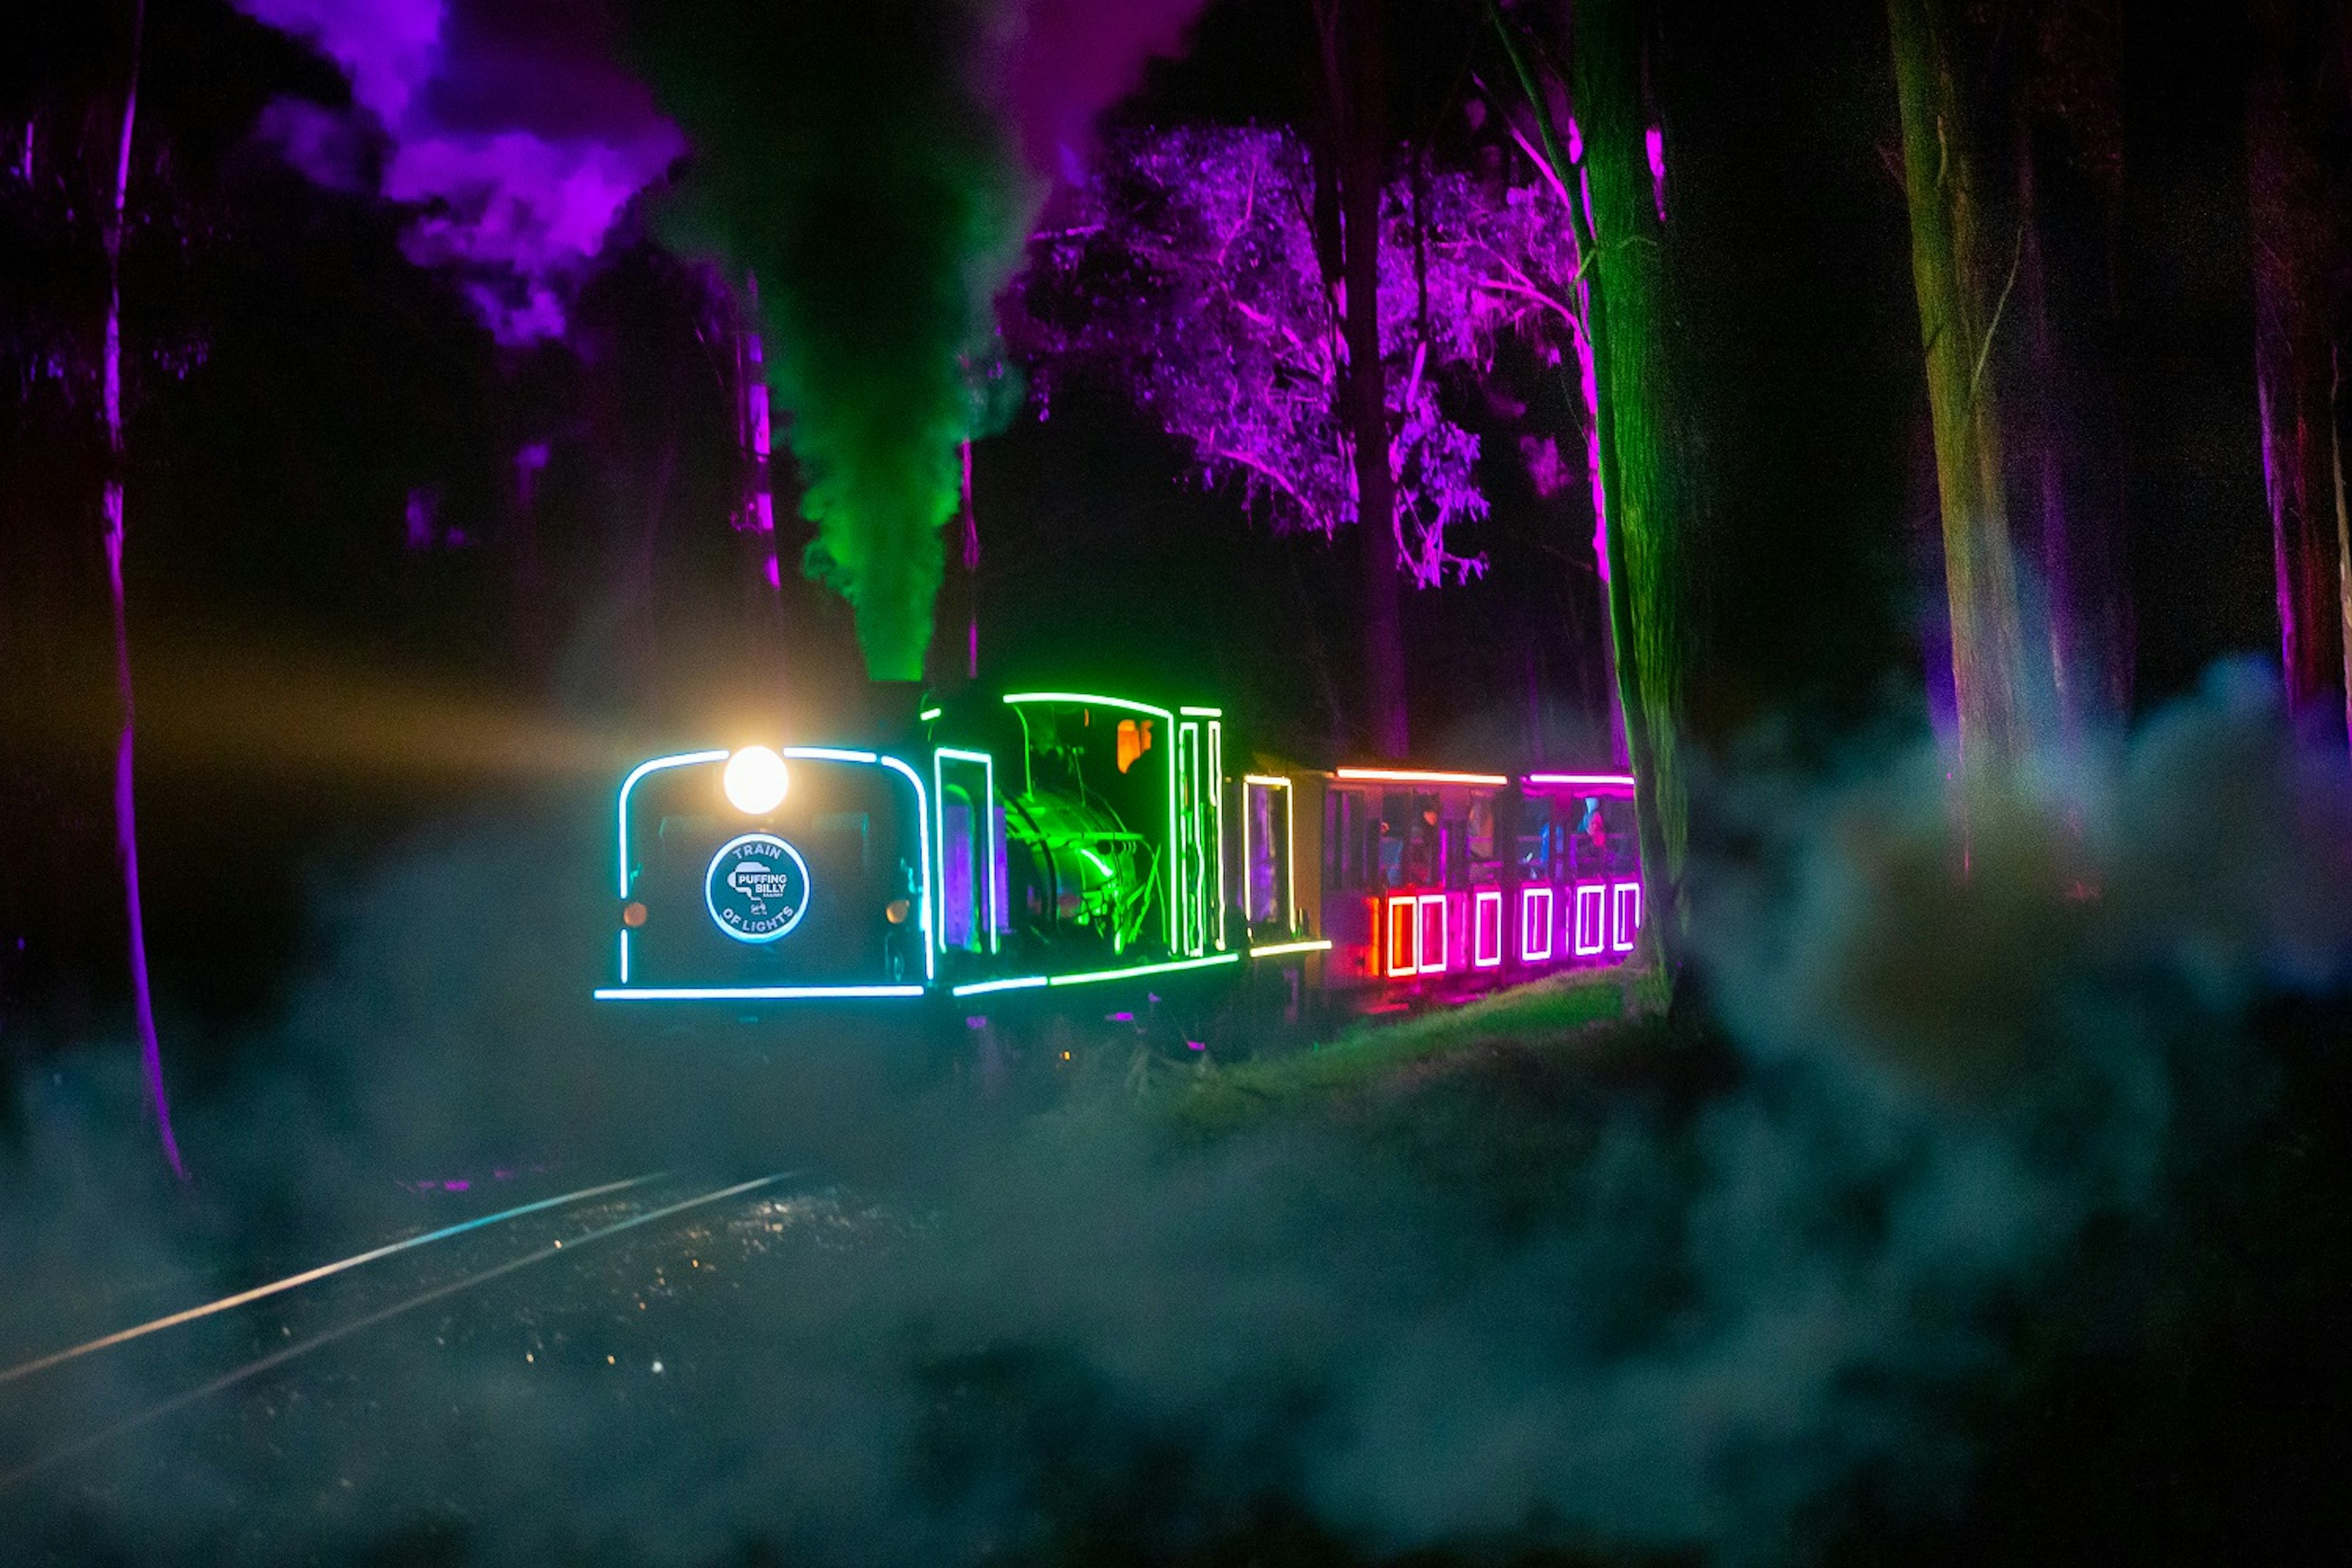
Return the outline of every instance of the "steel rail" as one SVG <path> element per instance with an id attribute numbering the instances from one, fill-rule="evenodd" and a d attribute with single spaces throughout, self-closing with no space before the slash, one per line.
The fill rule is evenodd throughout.
<path id="1" fill-rule="evenodd" d="M 94 1339 L 84 1343 L 32 1359 L 0 1372 L 0 1386 L 88 1354 L 158 1331 L 247 1304 L 399 1253 L 527 1215 L 643 1185 L 668 1173 L 653 1173 L 539 1201 L 415 1236 Z"/>
<path id="2" fill-rule="evenodd" d="M 647 1224 L 786 1180 L 801 1173 L 784 1172 L 742 1183 L 643 1214 L 573 1238 L 569 1247 L 560 1239 L 490 1268 L 367 1314 L 268 1354 L 0 1476 L 0 1492 L 8 1491 L 32 1477 L 85 1454 L 196 1403 L 324 1346 L 431 1303 L 488 1282 L 522 1268 Z"/>

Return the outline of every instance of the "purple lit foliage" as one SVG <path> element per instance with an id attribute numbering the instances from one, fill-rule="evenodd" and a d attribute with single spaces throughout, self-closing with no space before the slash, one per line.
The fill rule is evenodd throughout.
<path id="1" fill-rule="evenodd" d="M 1239 483 L 1247 510 L 1277 530 L 1330 533 L 1357 521 L 1352 446 L 1338 407 L 1346 359 L 1339 283 L 1326 284 L 1311 222 L 1315 174 L 1307 149 L 1286 130 L 1189 126 L 1109 138 L 1090 171 L 1034 241 L 1020 335 L 1045 406 L 1056 371 L 1082 366 L 1110 369 L 1142 407 L 1192 447 L 1207 484 Z M 1381 325 L 1397 500 L 1399 566 L 1424 588 L 1482 574 L 1486 558 L 1455 550 L 1449 531 L 1486 518 L 1489 504 L 1476 477 L 1481 438 L 1444 412 L 1443 389 L 1491 373 L 1498 343 L 1515 334 L 1554 365 L 1581 329 L 1575 303 L 1575 254 L 1567 215 L 1551 188 L 1526 180 L 1441 173 L 1393 179 L 1384 197 Z"/>

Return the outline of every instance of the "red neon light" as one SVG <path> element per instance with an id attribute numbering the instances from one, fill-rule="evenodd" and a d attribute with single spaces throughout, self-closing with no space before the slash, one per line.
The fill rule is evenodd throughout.
<path id="1" fill-rule="evenodd" d="M 1409 976 L 1419 972 L 1418 900 L 1411 896 L 1390 899 L 1387 909 L 1387 973 L 1391 977 Z"/>

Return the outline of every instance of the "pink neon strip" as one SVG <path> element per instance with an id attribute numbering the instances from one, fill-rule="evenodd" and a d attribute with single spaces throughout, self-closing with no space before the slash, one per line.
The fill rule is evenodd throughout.
<path id="1" fill-rule="evenodd" d="M 1414 900 L 1420 911 L 1418 918 L 1422 963 L 1418 966 L 1418 973 L 1443 973 L 1450 965 L 1450 933 L 1446 894 L 1422 895 Z M 1437 916 L 1437 957 L 1434 963 L 1428 961 L 1428 926 L 1425 914 L 1433 907 Z"/>
<path id="2" fill-rule="evenodd" d="M 1522 888 L 1522 931 L 1521 957 L 1523 962 L 1545 962 L 1551 958 L 1553 952 L 1552 917 L 1553 911 L 1553 891 L 1549 886 L 1530 885 Z M 1539 947 L 1537 942 L 1536 934 L 1539 928 L 1542 940 Z M 1542 911 L 1539 922 L 1535 913 L 1539 904 Z"/>
<path id="3" fill-rule="evenodd" d="M 1619 952 L 1630 952 L 1633 948 L 1641 917 L 1642 887 L 1636 880 L 1615 883 L 1612 888 L 1612 949 Z"/>
<path id="4" fill-rule="evenodd" d="M 1507 783 L 1506 776 L 1473 773 L 1380 769 L 1348 768 L 1336 769 L 1336 777 L 1349 781 L 1450 784 L 1500 786 Z"/>
<path id="5" fill-rule="evenodd" d="M 1630 792 L 1636 786 L 1633 775 L 1607 773 L 1536 773 L 1526 775 L 1525 783 L 1535 785 L 1602 789 L 1621 789 Z"/>
<path id="6" fill-rule="evenodd" d="M 1502 962 L 1502 914 L 1503 896 L 1500 889 L 1486 889 L 1474 891 L 1474 967 L 1498 967 Z"/>
<path id="7" fill-rule="evenodd" d="M 1575 890 L 1573 949 L 1576 957 L 1589 957 L 1602 952 L 1606 946 L 1607 884 L 1595 882 L 1579 885 Z"/>

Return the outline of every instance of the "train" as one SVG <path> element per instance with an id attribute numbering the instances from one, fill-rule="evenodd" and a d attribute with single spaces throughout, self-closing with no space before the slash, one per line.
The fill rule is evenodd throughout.
<path id="1" fill-rule="evenodd" d="M 1205 994 L 1318 1018 L 1450 1005 L 1560 969 L 1622 965 L 1636 950 L 1644 910 L 1630 775 L 1606 771 L 1461 771 L 1375 763 L 1313 765 L 1249 749 L 1219 707 L 1081 690 L 985 689 L 976 684 L 919 710 L 890 746 L 795 742 L 789 737 L 652 757 L 629 770 L 616 791 L 613 956 L 594 999 L 613 1005 L 720 1004 L 760 1016 L 810 1005 L 936 1010 L 980 1026 L 993 1010 L 1085 1005 L 1128 992 Z"/>

